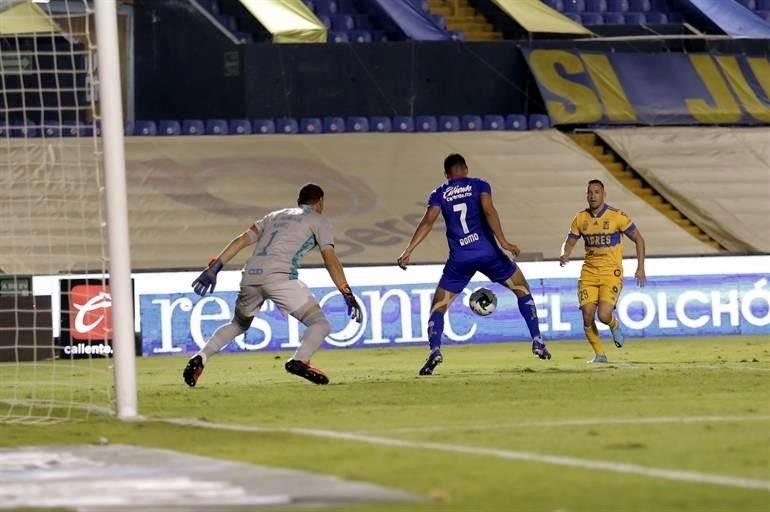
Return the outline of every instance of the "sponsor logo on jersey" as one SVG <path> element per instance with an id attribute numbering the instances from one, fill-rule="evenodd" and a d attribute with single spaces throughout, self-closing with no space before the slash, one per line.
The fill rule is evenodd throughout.
<path id="1" fill-rule="evenodd" d="M 472 194 L 473 189 L 472 185 L 467 185 L 463 186 L 450 186 L 445 189 L 443 195 L 443 199 L 448 202 L 451 202 L 455 200 L 470 197 Z"/>

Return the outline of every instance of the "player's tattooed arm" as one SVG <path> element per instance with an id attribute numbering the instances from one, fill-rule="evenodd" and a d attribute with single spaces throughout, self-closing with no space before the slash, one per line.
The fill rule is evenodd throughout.
<path id="1" fill-rule="evenodd" d="M 518 247 L 507 240 L 503 231 L 499 215 L 492 201 L 491 195 L 483 191 L 480 196 L 482 209 L 487 220 L 488 224 L 501 247 L 505 250 L 510 252 L 517 257 L 520 252 Z"/>
<path id="2" fill-rule="evenodd" d="M 441 211 L 441 209 L 437 206 L 431 206 L 426 211 L 423 217 L 418 225 L 410 242 L 397 259 L 398 264 L 403 270 L 408 266 L 411 254 L 416 247 L 428 236 L 432 230 L 433 225 L 437 219 Z"/>
<path id="3" fill-rule="evenodd" d="M 647 281 L 645 267 L 646 246 L 645 241 L 638 228 L 627 234 L 628 237 L 635 243 L 637 260 L 637 269 L 635 273 L 635 277 L 638 285 L 644 287 Z"/>

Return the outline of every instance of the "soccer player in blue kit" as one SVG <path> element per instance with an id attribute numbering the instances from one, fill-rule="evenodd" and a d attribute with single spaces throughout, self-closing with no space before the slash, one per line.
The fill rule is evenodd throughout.
<path id="1" fill-rule="evenodd" d="M 411 241 L 396 261 L 402 269 L 406 269 L 413 251 L 429 234 L 438 216 L 442 213 L 446 226 L 446 235 L 449 247 L 449 256 L 433 298 L 428 326 L 430 353 L 419 373 L 423 375 L 431 375 L 437 365 L 444 361 L 440 349 L 444 325 L 444 316 L 449 306 L 458 294 L 462 292 L 477 271 L 482 272 L 492 281 L 507 287 L 517 295 L 519 309 L 526 322 L 532 338 L 532 352 L 541 359 L 552 358 L 540 334 L 536 308 L 526 280 L 521 270 L 502 250 L 508 251 L 517 257 L 520 249 L 505 238 L 497 211 L 493 205 L 489 183 L 479 178 L 468 177 L 468 166 L 460 154 L 451 154 L 444 160 L 444 172 L 448 181 L 432 192 L 429 198 L 426 212 L 416 229 Z"/>

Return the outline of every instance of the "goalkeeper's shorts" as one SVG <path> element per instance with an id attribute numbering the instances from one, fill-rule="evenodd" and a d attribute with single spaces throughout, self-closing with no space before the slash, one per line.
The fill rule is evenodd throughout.
<path id="1" fill-rule="evenodd" d="M 254 285 L 242 285 L 236 303 L 236 308 L 239 314 L 244 317 L 253 317 L 262 306 L 265 300 L 269 299 L 278 307 L 280 311 L 287 315 L 297 312 L 306 311 L 317 302 L 307 286 L 300 280 L 286 280 Z"/>

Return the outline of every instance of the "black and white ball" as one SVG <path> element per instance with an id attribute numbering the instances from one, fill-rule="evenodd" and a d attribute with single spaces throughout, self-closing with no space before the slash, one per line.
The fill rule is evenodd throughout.
<path id="1" fill-rule="evenodd" d="M 492 291 L 486 288 L 479 288 L 470 295 L 469 305 L 472 311 L 478 315 L 483 316 L 488 316 L 496 310 L 497 302 L 497 297 Z"/>

